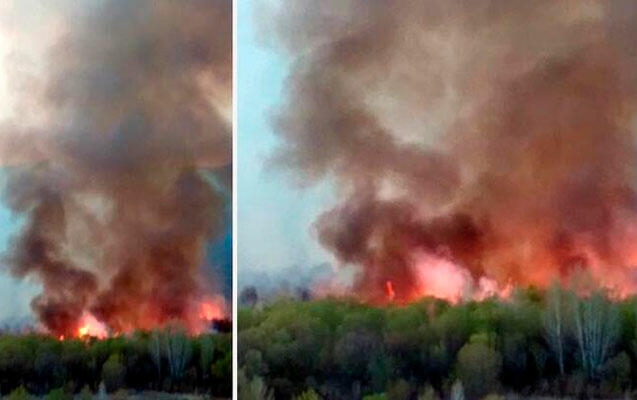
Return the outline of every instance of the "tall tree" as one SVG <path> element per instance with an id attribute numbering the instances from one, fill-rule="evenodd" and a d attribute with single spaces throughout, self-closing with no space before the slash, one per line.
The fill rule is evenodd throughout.
<path id="1" fill-rule="evenodd" d="M 156 329 L 152 331 L 149 343 L 149 351 L 152 359 L 157 371 L 157 389 L 159 389 L 161 385 L 161 372 L 162 356 L 161 333 Z"/>
<path id="2" fill-rule="evenodd" d="M 551 349 L 555 354 L 559 367 L 560 375 L 563 376 L 565 372 L 564 361 L 564 345 L 566 332 L 565 301 L 566 295 L 559 283 L 555 282 L 548 291 L 546 306 L 544 314 L 544 324 L 546 333 L 547 341 Z"/>
<path id="3" fill-rule="evenodd" d="M 579 346 L 580 360 L 583 368 L 590 378 L 597 377 L 601 367 L 609 356 L 610 351 L 617 341 L 619 330 L 619 322 L 617 310 L 608 300 L 607 295 L 603 291 L 597 290 L 587 297 L 571 296 L 572 300 L 575 334 Z"/>
<path id="4" fill-rule="evenodd" d="M 173 382 L 179 381 L 183 374 L 186 364 L 189 362 L 192 355 L 192 346 L 182 327 L 169 327 L 164 331 L 163 338 L 164 336 L 163 344 L 164 352 L 168 361 L 169 371 Z"/>

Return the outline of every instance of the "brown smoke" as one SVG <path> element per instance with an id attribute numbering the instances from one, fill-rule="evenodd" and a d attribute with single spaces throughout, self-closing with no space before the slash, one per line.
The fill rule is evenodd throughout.
<path id="1" fill-rule="evenodd" d="M 30 90 L 21 90 L 16 94 L 23 103 L 32 104 L 48 116 L 42 129 L 24 123 L 29 114 L 16 116 L 2 126 L 4 162 L 12 164 L 4 200 L 11 209 L 25 216 L 23 227 L 13 240 L 7 259 L 11 273 L 40 282 L 44 291 L 31 303 L 35 312 L 49 330 L 62 336 L 75 333 L 85 312 L 91 314 L 115 332 L 154 327 L 176 318 L 196 330 L 200 304 L 215 295 L 204 274 L 205 245 L 220 229 L 223 200 L 210 181 L 212 170 L 231 163 L 231 127 L 225 110 L 231 103 L 232 50 L 231 1 L 190 0 L 181 2 L 144 0 L 140 1 L 109 0 L 91 5 L 60 1 L 51 9 L 62 16 L 61 38 L 46 52 L 44 75 Z"/>
<path id="2" fill-rule="evenodd" d="M 303 185 L 333 178 L 343 199 L 320 217 L 315 226 L 320 241 L 340 262 L 362 268 L 354 287 L 362 297 L 382 302 L 389 286 L 399 302 L 435 292 L 447 283 L 430 273 L 450 274 L 449 264 L 474 283 L 494 282 L 501 288 L 511 284 L 544 286 L 555 279 L 566 279 L 575 270 L 586 269 L 602 283 L 624 293 L 637 291 L 637 280 L 633 268 L 637 263 L 637 162 L 635 150 L 635 101 L 637 97 L 637 5 L 631 1 L 548 1 L 505 0 L 476 2 L 471 0 L 378 2 L 353 0 L 316 3 L 305 1 L 285 2 L 270 28 L 277 31 L 277 40 L 294 59 L 287 87 L 287 99 L 274 124 L 282 142 L 274 161 L 296 174 Z"/>

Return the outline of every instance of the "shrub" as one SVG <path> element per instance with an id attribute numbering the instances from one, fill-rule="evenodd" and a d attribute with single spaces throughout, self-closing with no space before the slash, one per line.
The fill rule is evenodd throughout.
<path id="1" fill-rule="evenodd" d="M 6 398 L 8 400 L 28 400 L 30 396 L 29 395 L 29 394 L 23 385 L 22 385 L 12 391 Z"/>
<path id="2" fill-rule="evenodd" d="M 439 400 L 439 397 L 435 390 L 432 386 L 428 385 L 423 389 L 423 390 L 418 397 L 418 400 Z"/>
<path id="3" fill-rule="evenodd" d="M 410 385 L 406 381 L 401 379 L 390 386 L 387 392 L 387 396 L 386 396 L 388 400 L 396 400 L 409 399 L 411 391 Z"/>
<path id="4" fill-rule="evenodd" d="M 125 400 L 129 398 L 128 392 L 124 389 L 118 389 L 111 397 L 112 400 Z"/>
<path id="5" fill-rule="evenodd" d="M 295 397 L 295 400 L 320 400 L 320 399 L 319 395 L 312 389 L 310 389 Z"/>
<path id="6" fill-rule="evenodd" d="M 80 400 L 91 400 L 93 399 L 93 395 L 88 385 L 85 385 L 78 395 L 79 399 Z"/>
<path id="7" fill-rule="evenodd" d="M 377 394 L 367 395 L 362 398 L 362 400 L 388 400 L 388 398 L 386 394 L 384 393 L 381 393 Z"/>
<path id="8" fill-rule="evenodd" d="M 57 388 L 52 390 L 46 395 L 45 399 L 48 400 L 71 400 L 72 398 L 71 394 L 66 393 L 64 389 L 62 388 Z"/>

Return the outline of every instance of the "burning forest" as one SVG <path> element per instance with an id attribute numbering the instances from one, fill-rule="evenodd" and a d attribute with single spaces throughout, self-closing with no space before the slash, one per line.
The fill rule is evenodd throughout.
<path id="1" fill-rule="evenodd" d="M 461 0 L 392 2 L 333 1 L 319 6 L 300 0 L 270 11 L 276 23 L 266 26 L 276 32 L 271 41 L 294 60 L 286 84 L 286 99 L 272 123 L 281 143 L 271 162 L 290 174 L 303 187 L 334 181 L 340 200 L 318 218 L 312 229 L 322 246 L 332 254 L 338 265 L 358 267 L 353 289 L 357 297 L 373 303 L 406 302 L 428 295 L 454 300 L 504 294 L 519 286 L 547 287 L 554 281 L 566 282 L 579 273 L 589 274 L 598 285 L 622 296 L 637 293 L 637 174 L 635 101 L 637 97 L 636 6 L 632 1 L 571 0 L 562 2 L 521 0 L 480 2 Z"/>
<path id="2" fill-rule="evenodd" d="M 104 336 L 141 329 L 150 330 L 178 321 L 192 334 L 208 329 L 211 320 L 229 318 L 230 309 L 220 292 L 219 277 L 206 255 L 206 245 L 223 234 L 223 212 L 230 183 L 226 176 L 231 160 L 232 5 L 230 1 L 208 1 L 168 2 L 111 0 L 92 4 L 67 1 L 23 6 L 45 8 L 52 20 L 49 36 L 38 39 L 51 45 L 43 49 L 41 73 L 30 74 L 19 63 L 35 45 L 18 24 L 4 26 L 3 34 L 16 45 L 6 65 L 14 106 L 10 115 L 0 125 L 0 158 L 7 177 L 3 203 L 21 219 L 21 227 L 11 240 L 2 262 L 11 275 L 40 284 L 42 292 L 31 301 L 32 309 L 45 329 L 56 337 Z M 7 9 L 23 7 L 19 1 Z"/>

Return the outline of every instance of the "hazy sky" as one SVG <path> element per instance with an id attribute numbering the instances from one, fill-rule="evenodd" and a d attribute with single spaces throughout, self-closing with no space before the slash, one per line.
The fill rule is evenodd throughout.
<path id="1" fill-rule="evenodd" d="M 9 319 L 20 318 L 30 314 L 29 303 L 30 299 L 37 291 L 37 286 L 24 282 L 18 281 L 6 274 L 0 273 L 0 323 Z M 10 235 L 19 227 L 18 218 L 10 213 L 4 206 L 0 206 L 0 250 L 3 254 L 7 246 Z M 0 169 L 0 185 L 4 186 L 3 174 Z"/>
<path id="2" fill-rule="evenodd" d="M 8 74 L 9 68 L 15 68 L 16 57 L 29 57 L 30 61 L 34 61 L 41 52 L 45 42 L 42 38 L 46 38 L 52 36 L 45 33 L 50 31 L 55 24 L 51 22 L 52 18 L 43 4 L 33 1 L 25 1 L 21 2 L 8 0 L 0 2 L 0 119 L 4 119 L 12 116 L 15 98 L 11 94 L 15 82 L 8 81 Z M 29 301 L 37 293 L 38 287 L 34 284 L 23 281 L 19 281 L 2 272 L 0 267 L 0 325 L 6 321 L 30 315 Z M 11 214 L 0 202 L 0 250 L 3 254 L 8 245 L 10 236 L 19 228 L 19 217 Z M 39 36 L 38 41 L 33 41 L 33 47 L 26 49 L 16 49 L 16 44 L 30 33 Z M 21 70 L 32 72 L 37 71 L 37 62 L 29 62 L 25 58 L 23 63 L 17 64 Z M 0 190 L 4 190 L 5 173 L 0 169 Z"/>
<path id="3" fill-rule="evenodd" d="M 238 2 L 238 62 L 237 66 L 238 82 L 238 122 L 237 137 L 238 153 L 237 180 L 238 202 L 238 266 L 239 284 L 241 288 L 241 276 L 250 271 L 262 271 L 275 272 L 294 266 L 308 269 L 319 263 L 329 261 L 328 255 L 318 246 L 311 233 L 311 225 L 318 214 L 331 199 L 330 191 L 326 186 L 309 189 L 296 188 L 289 177 L 268 167 L 267 161 L 277 143 L 277 139 L 273 134 L 270 121 L 284 95 L 284 82 L 290 61 L 274 48 L 267 46 L 257 34 L 260 14 L 255 11 L 260 0 L 245 0 Z"/>

